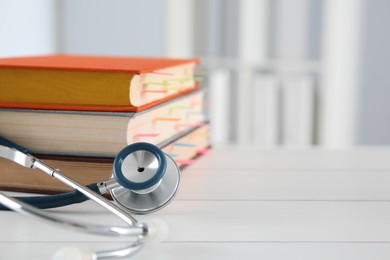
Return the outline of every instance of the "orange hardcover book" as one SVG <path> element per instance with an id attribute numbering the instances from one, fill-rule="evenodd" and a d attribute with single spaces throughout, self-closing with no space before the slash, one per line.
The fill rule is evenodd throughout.
<path id="1" fill-rule="evenodd" d="M 130 57 L 81 56 L 71 55 L 51 55 L 47 56 L 38 56 L 0 59 L 0 107 L 11 108 L 90 111 L 135 112 L 141 111 L 194 90 L 197 86 L 194 77 L 194 67 L 199 61 L 195 59 L 182 59 Z"/>

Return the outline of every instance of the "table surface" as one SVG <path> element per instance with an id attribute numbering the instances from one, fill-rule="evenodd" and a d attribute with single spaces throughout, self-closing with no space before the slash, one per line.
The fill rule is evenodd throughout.
<path id="1" fill-rule="evenodd" d="M 132 259 L 304 259 L 354 259 L 389 259 L 390 252 L 390 148 L 370 147 L 344 150 L 304 149 L 287 149 L 265 150 L 253 148 L 224 147 L 214 149 L 194 164 L 183 170 L 181 188 L 175 200 L 167 207 L 155 214 L 137 217 L 141 222 L 157 218 L 163 219 L 169 225 L 170 233 L 164 242 L 146 246 Z M 13 212 L 0 212 L 1 222 L 0 248 L 1 252 L 0 259 L 50 259 L 57 250 L 67 245 L 79 245 L 99 250 L 120 247 L 126 245 L 126 239 L 95 236 L 62 229 Z M 72 218 L 77 217 L 89 222 L 95 221 L 115 224 L 121 223 L 91 202 L 51 210 L 56 214 Z"/>

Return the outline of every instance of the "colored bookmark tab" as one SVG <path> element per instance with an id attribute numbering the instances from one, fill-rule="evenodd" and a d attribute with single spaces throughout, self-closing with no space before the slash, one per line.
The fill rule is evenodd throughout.
<path id="1" fill-rule="evenodd" d="M 203 148 L 205 149 L 200 149 L 196 151 L 198 155 L 203 155 L 207 154 L 210 150 L 209 148 Z"/>
<path id="2" fill-rule="evenodd" d="M 171 145 L 173 146 L 188 147 L 195 147 L 195 144 L 189 143 L 181 143 L 177 142 Z"/>
<path id="3" fill-rule="evenodd" d="M 188 81 L 192 80 L 191 81 L 194 79 L 191 77 L 186 77 L 184 78 L 174 78 L 166 79 L 167 81 L 172 82 L 182 83 Z"/>
<path id="4" fill-rule="evenodd" d="M 208 106 L 208 102 L 204 101 L 193 101 L 191 105 L 194 106 L 200 106 L 205 107 L 203 106 Z"/>
<path id="5" fill-rule="evenodd" d="M 156 137 L 160 135 L 161 134 L 153 133 L 137 133 L 139 134 L 135 134 L 134 133 L 133 138 L 148 137 Z"/>
<path id="6" fill-rule="evenodd" d="M 172 73 L 160 71 L 153 71 L 148 73 L 152 74 L 156 74 L 161 75 L 171 76 L 175 75 Z"/>
<path id="7" fill-rule="evenodd" d="M 165 87 L 166 90 L 173 90 L 178 91 L 183 89 L 183 87 Z"/>
<path id="8" fill-rule="evenodd" d="M 191 133 L 191 136 L 209 136 L 210 135 L 210 131 L 204 131 L 202 132 L 197 132 Z"/>
<path id="9" fill-rule="evenodd" d="M 143 90 L 140 92 L 145 93 L 167 93 L 167 90 Z"/>
<path id="10" fill-rule="evenodd" d="M 180 159 L 174 161 L 177 161 L 175 162 L 181 165 L 189 165 L 194 163 L 196 161 L 194 160 L 189 160 L 191 159 L 185 160 L 186 159 L 180 160 L 182 159 L 178 160 Z"/>
<path id="11" fill-rule="evenodd" d="M 188 81 L 193 79 L 189 77 L 184 77 L 186 78 L 181 78 L 177 81 L 182 82 Z"/>
<path id="12" fill-rule="evenodd" d="M 177 124 L 174 126 L 176 130 L 179 130 L 179 128 L 184 127 L 189 127 L 187 128 L 194 127 L 200 127 L 204 125 L 204 123 L 184 123 L 182 124 Z"/>
<path id="13" fill-rule="evenodd" d="M 178 118 L 162 117 L 157 117 L 152 120 L 157 121 L 180 121 L 181 119 L 182 118 Z"/>
<path id="14" fill-rule="evenodd" d="M 142 84 L 147 85 L 158 85 L 167 86 L 168 84 L 168 82 L 166 81 L 162 81 L 164 82 L 145 82 Z"/>

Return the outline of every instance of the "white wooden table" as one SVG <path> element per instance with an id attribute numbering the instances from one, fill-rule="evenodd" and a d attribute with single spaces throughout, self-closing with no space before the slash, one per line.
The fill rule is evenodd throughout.
<path id="1" fill-rule="evenodd" d="M 358 148 L 344 151 L 315 149 L 309 150 L 262 150 L 251 148 L 228 147 L 215 149 L 182 172 L 182 182 L 181 189 L 175 201 L 165 209 L 152 215 L 137 217 L 144 222 L 156 217 L 165 220 L 171 230 L 165 242 L 145 247 L 134 259 L 309 259 L 354 259 L 390 259 L 390 148 Z M 12 212 L 0 212 L 1 223 L 0 248 L 0 259 L 50 259 L 56 250 L 66 245 L 80 245 L 97 249 L 109 249 L 126 245 L 125 239 L 94 236 L 61 229 Z M 109 221 L 116 224 L 105 212 L 91 202 L 55 210 L 58 214 L 82 218 L 86 221 Z"/>

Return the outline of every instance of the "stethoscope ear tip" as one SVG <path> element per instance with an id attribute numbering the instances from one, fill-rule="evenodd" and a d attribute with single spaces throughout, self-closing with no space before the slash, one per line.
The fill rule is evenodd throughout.
<path id="1" fill-rule="evenodd" d="M 96 254 L 89 248 L 80 247 L 74 246 L 69 246 L 61 248 L 54 254 L 52 260 L 96 260 Z"/>
<path id="2" fill-rule="evenodd" d="M 148 231 L 147 235 L 142 238 L 142 241 L 148 244 L 152 244 L 160 242 L 166 240 L 169 234 L 169 228 L 166 222 L 161 219 L 152 219 L 148 221 L 147 227 Z"/>

